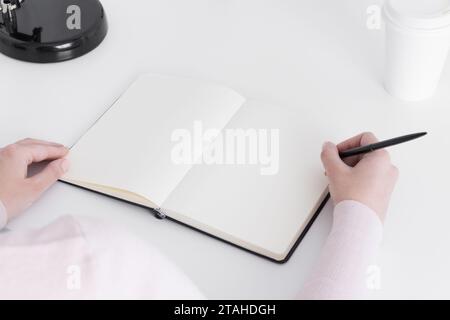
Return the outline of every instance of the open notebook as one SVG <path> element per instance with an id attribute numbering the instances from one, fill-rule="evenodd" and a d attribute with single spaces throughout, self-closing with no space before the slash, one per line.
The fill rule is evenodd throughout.
<path id="1" fill-rule="evenodd" d="M 327 185 L 319 159 L 321 139 L 304 121 L 287 110 L 246 99 L 231 89 L 214 84 L 188 79 L 146 74 L 138 79 L 72 148 L 70 153 L 71 169 L 62 180 L 71 184 L 153 209 L 159 217 L 166 217 L 275 261 L 286 262 L 325 201 Z"/>

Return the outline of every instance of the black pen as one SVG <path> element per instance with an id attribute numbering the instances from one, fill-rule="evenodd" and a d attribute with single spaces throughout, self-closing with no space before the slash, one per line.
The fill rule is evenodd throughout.
<path id="1" fill-rule="evenodd" d="M 345 151 L 340 152 L 339 154 L 341 158 L 347 158 L 349 157 L 367 153 L 380 149 L 392 146 L 399 144 L 419 138 L 426 135 L 428 132 L 423 132 L 419 133 L 411 134 L 383 141 L 368 145 L 350 149 Z"/>

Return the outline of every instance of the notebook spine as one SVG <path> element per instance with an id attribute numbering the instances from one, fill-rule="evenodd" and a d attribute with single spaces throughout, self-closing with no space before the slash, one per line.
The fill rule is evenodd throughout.
<path id="1" fill-rule="evenodd" d="M 163 212 L 161 208 L 156 208 L 154 209 L 155 217 L 158 219 L 162 220 L 166 218 L 166 216 L 164 212 Z"/>

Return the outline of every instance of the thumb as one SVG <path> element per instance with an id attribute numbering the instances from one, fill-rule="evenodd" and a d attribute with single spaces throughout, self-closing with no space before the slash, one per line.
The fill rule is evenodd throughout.
<path id="1" fill-rule="evenodd" d="M 341 160 L 337 146 L 330 142 L 326 142 L 323 146 L 321 155 L 321 159 L 325 169 L 327 175 L 330 176 L 334 175 L 337 172 L 344 170 L 346 167 L 345 163 Z"/>
<path id="2" fill-rule="evenodd" d="M 53 161 L 49 163 L 43 171 L 30 178 L 29 181 L 31 183 L 33 191 L 38 196 L 45 191 L 50 187 L 68 171 L 70 164 L 68 159 L 63 158 L 59 159 Z"/>

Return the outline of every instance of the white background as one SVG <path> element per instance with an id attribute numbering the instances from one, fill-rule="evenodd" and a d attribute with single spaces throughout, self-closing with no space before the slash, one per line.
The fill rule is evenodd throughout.
<path id="1" fill-rule="evenodd" d="M 450 169 L 450 67 L 447 63 L 439 90 L 433 99 L 418 103 L 401 102 L 388 95 L 382 87 L 383 63 L 383 30 L 371 31 L 366 28 L 366 8 L 381 1 L 372 0 L 282 0 L 137 0 L 127 3 L 115 0 L 102 0 L 111 26 L 104 44 L 93 52 L 79 59 L 58 64 L 39 65 L 21 62 L 1 56 L 0 146 L 30 136 L 71 145 L 140 73 L 151 72 L 200 78 L 229 85 L 247 97 L 298 109 L 298 116 L 322 117 L 324 128 L 340 134 L 329 138 L 337 142 L 362 131 L 372 130 L 382 139 L 426 129 L 430 134 L 422 140 L 391 149 L 393 161 L 400 168 L 401 177 L 393 197 L 379 260 L 381 271 L 381 289 L 373 292 L 374 298 L 449 298 L 450 242 L 448 200 Z M 318 254 L 331 225 L 331 204 L 327 206 L 289 262 L 284 265 L 277 265 L 170 222 L 157 220 L 145 210 L 58 183 L 26 213 L 10 225 L 11 230 L 42 226 L 59 216 L 68 214 L 94 216 L 121 223 L 124 228 L 160 248 L 190 276 L 208 298 L 294 298 Z M 149 125 L 159 119 L 148 119 Z"/>

